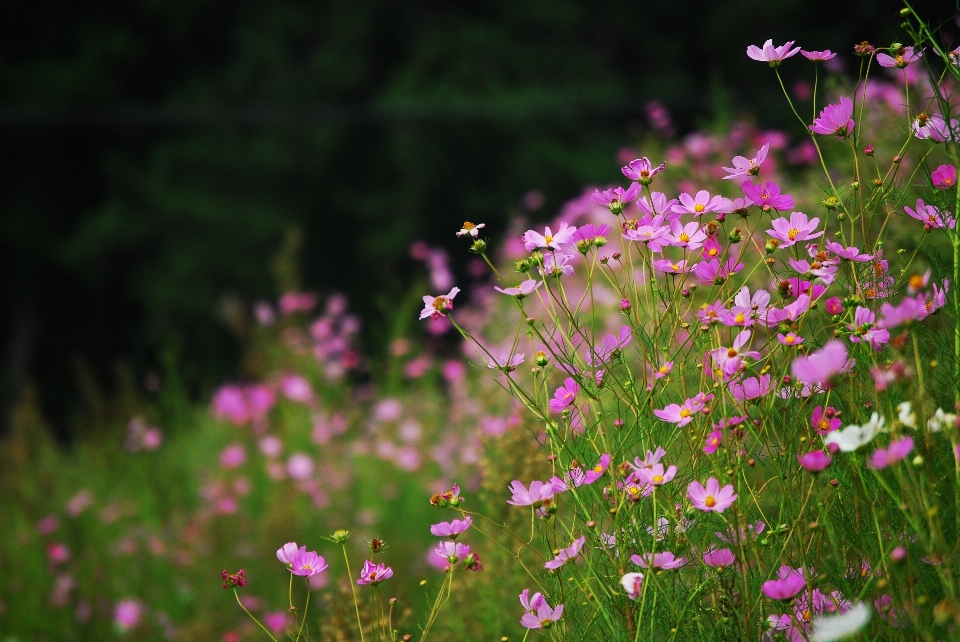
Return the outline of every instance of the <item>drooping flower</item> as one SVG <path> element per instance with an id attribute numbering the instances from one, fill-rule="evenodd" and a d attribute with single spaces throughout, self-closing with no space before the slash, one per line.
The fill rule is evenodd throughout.
<path id="1" fill-rule="evenodd" d="M 436 320 L 446 316 L 446 312 L 453 309 L 453 300 L 460 290 L 458 287 L 453 287 L 448 294 L 435 297 L 427 295 L 423 295 L 424 308 L 420 314 L 420 320 L 428 318 Z"/>
<path id="2" fill-rule="evenodd" d="M 687 561 L 683 558 L 676 558 L 672 552 L 667 551 L 659 553 L 648 553 L 641 555 L 631 555 L 631 562 L 643 568 L 670 570 L 682 567 Z"/>
<path id="3" fill-rule="evenodd" d="M 468 235 L 474 238 L 478 238 L 479 230 L 485 227 L 485 224 L 474 224 L 468 221 L 464 223 L 460 231 L 456 233 L 456 236 L 461 237 L 461 236 Z"/>
<path id="4" fill-rule="evenodd" d="M 904 208 L 905 212 L 910 216 L 924 223 L 924 229 L 929 231 L 931 229 L 942 229 L 947 226 L 950 229 L 954 229 L 956 223 L 955 219 L 949 211 L 940 211 L 935 205 L 926 205 L 922 199 L 918 199 L 915 210 L 906 205 Z"/>
<path id="5" fill-rule="evenodd" d="M 622 168 L 622 173 L 629 179 L 637 182 L 643 185 L 650 185 L 654 176 L 665 168 L 665 163 L 662 162 L 659 166 L 653 167 L 648 158 L 644 157 L 645 158 L 635 159 Z"/>
<path id="6" fill-rule="evenodd" d="M 538 592 L 531 597 L 529 594 L 529 589 L 524 589 L 519 596 L 521 604 L 528 613 L 536 612 L 540 605 L 544 603 L 544 598 L 542 594 Z"/>
<path id="7" fill-rule="evenodd" d="M 746 50 L 747 56 L 754 60 L 768 62 L 771 67 L 778 67 L 782 61 L 797 54 L 801 49 L 800 47 L 792 48 L 794 41 L 790 41 L 779 47 L 774 47 L 772 43 L 772 39 L 768 39 L 761 48 L 751 44 Z"/>
<path id="8" fill-rule="evenodd" d="M 562 617 L 564 605 L 560 604 L 555 608 L 551 608 L 544 598 L 539 605 L 535 613 L 525 613 L 522 617 L 520 622 L 525 627 L 529 629 L 545 629 L 549 628 Z"/>
<path id="9" fill-rule="evenodd" d="M 814 133 L 824 135 L 835 135 L 841 139 L 853 134 L 855 123 L 852 118 L 853 108 L 853 101 L 847 97 L 841 97 L 839 104 L 829 104 L 820 112 L 820 116 L 808 128 Z"/>
<path id="10" fill-rule="evenodd" d="M 514 354 L 515 355 L 502 354 L 498 357 L 494 357 L 494 363 L 487 363 L 487 367 L 490 369 L 498 369 L 507 372 L 515 371 L 516 367 L 523 363 L 525 358 L 524 353 Z"/>
<path id="11" fill-rule="evenodd" d="M 807 356 L 799 357 L 794 360 L 791 365 L 792 374 L 798 381 L 813 386 L 818 384 L 829 385 L 830 380 L 835 376 L 846 373 L 855 363 L 853 359 L 848 359 L 848 352 L 843 343 L 837 340 L 831 340 L 822 349 Z"/>
<path id="12" fill-rule="evenodd" d="M 941 165 L 934 170 L 931 174 L 932 185 L 935 189 L 942 190 L 949 189 L 957 185 L 957 169 L 952 165 Z"/>
<path id="13" fill-rule="evenodd" d="M 538 507 L 548 500 L 552 499 L 554 492 L 552 483 L 537 481 L 532 481 L 528 490 L 519 480 L 514 480 L 511 484 L 509 488 L 512 493 L 512 498 L 506 502 L 511 505 L 522 506 L 532 505 Z"/>
<path id="14" fill-rule="evenodd" d="M 882 448 L 877 449 L 867 460 L 867 465 L 871 468 L 877 470 L 885 468 L 894 464 L 905 458 L 912 450 L 914 446 L 914 441 L 912 437 L 908 435 L 900 439 L 892 441 L 886 449 Z"/>
<path id="15" fill-rule="evenodd" d="M 545 563 L 544 567 L 551 570 L 559 568 L 565 563 L 578 557 L 582 549 L 585 542 L 585 537 L 581 537 L 576 540 L 568 547 L 560 550 L 557 556 Z"/>
<path id="16" fill-rule="evenodd" d="M 727 508 L 732 505 L 738 496 L 734 491 L 733 485 L 729 484 L 721 488 L 718 480 L 712 477 L 707 480 L 706 488 L 697 481 L 690 482 L 687 495 L 694 507 L 702 511 L 715 512 L 722 512 Z"/>
<path id="17" fill-rule="evenodd" d="M 365 560 L 359 578 L 355 581 L 359 585 L 376 585 L 385 580 L 393 576 L 393 569 L 382 563 L 376 564 L 369 560 Z"/>
<path id="18" fill-rule="evenodd" d="M 926 299 L 922 293 L 914 297 L 905 297 L 896 307 L 886 303 L 881 304 L 881 311 L 882 317 L 878 322 L 879 327 L 888 329 L 923 319 L 929 314 L 926 305 Z"/>
<path id="19" fill-rule="evenodd" d="M 795 202 L 792 196 L 785 194 L 781 194 L 781 189 L 777 184 L 772 181 L 768 181 L 764 184 L 754 185 L 750 180 L 742 182 L 741 187 L 745 196 L 748 201 L 757 206 L 763 208 L 771 208 L 777 210 L 788 210 L 794 208 Z"/>
<path id="20" fill-rule="evenodd" d="M 922 51 L 915 51 L 912 46 L 907 46 L 892 52 L 895 55 L 891 55 L 881 52 L 876 54 L 877 63 L 882 67 L 903 69 L 911 63 L 922 58 Z"/>
<path id="21" fill-rule="evenodd" d="M 796 569 L 785 565 L 780 567 L 777 579 L 764 582 L 761 588 L 763 593 L 771 599 L 782 600 L 787 600 L 792 598 L 802 591 L 805 587 L 806 583 L 802 569 Z"/>
<path id="22" fill-rule="evenodd" d="M 721 549 L 711 549 L 704 554 L 702 558 L 704 563 L 708 566 L 719 568 L 723 568 L 731 566 L 735 563 L 735 557 L 730 549 L 725 548 Z"/>
<path id="23" fill-rule="evenodd" d="M 314 551 L 306 551 L 304 546 L 294 556 L 290 570 L 292 574 L 307 577 L 313 577 L 326 569 L 327 565 L 323 557 L 319 555 Z"/>
<path id="24" fill-rule="evenodd" d="M 472 526 L 472 517 L 468 515 L 462 520 L 455 519 L 450 522 L 442 522 L 437 524 L 431 525 L 430 530 L 433 535 L 440 537 L 447 537 L 455 539 Z"/>
<path id="25" fill-rule="evenodd" d="M 826 241 L 825 245 L 826 249 L 838 256 L 839 258 L 855 262 L 866 262 L 872 259 L 873 255 L 864 253 L 860 253 L 859 248 L 855 247 L 846 247 L 834 241 Z"/>
<path id="26" fill-rule="evenodd" d="M 470 552 L 470 547 L 464 544 L 452 541 L 441 541 L 434 551 L 436 555 L 447 560 L 451 565 L 455 564 L 466 557 Z"/>
<path id="27" fill-rule="evenodd" d="M 562 246 L 570 243 L 577 229 L 576 227 L 569 227 L 566 222 L 560 222 L 557 232 L 553 233 L 550 227 L 546 227 L 543 236 L 533 230 L 528 230 L 523 236 L 523 240 L 527 251 L 532 251 L 538 248 L 560 250 Z"/>
<path id="28" fill-rule="evenodd" d="M 494 289 L 501 293 L 521 299 L 531 294 L 539 288 L 542 284 L 542 282 L 534 279 L 527 279 L 518 286 L 503 288 L 494 286 Z"/>
<path id="29" fill-rule="evenodd" d="M 783 248 L 790 247 L 801 241 L 817 238 L 823 235 L 824 231 L 815 232 L 820 222 L 819 217 L 808 218 L 804 212 L 792 212 L 789 219 L 782 217 L 772 220 L 773 229 L 768 229 L 767 233 L 772 237 L 780 242 L 779 246 Z"/>
<path id="30" fill-rule="evenodd" d="M 564 382 L 564 385 L 560 387 L 555 391 L 554 398 L 550 400 L 549 405 L 552 412 L 560 412 L 570 406 L 574 401 L 577 395 L 580 391 L 580 387 L 573 378 L 567 377 Z"/>
<path id="31" fill-rule="evenodd" d="M 756 155 L 753 159 L 748 159 L 742 156 L 735 156 L 732 160 L 733 168 L 723 167 L 722 169 L 729 174 L 722 179 L 731 179 L 749 176 L 759 174 L 760 167 L 768 155 L 770 146 L 767 142 L 758 151 Z"/>

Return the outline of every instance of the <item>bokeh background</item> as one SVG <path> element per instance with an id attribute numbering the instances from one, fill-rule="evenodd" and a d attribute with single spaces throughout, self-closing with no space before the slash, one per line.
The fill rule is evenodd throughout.
<path id="1" fill-rule="evenodd" d="M 807 48 L 848 52 L 861 39 L 884 46 L 898 38 L 898 1 L 838 2 L 739 0 L 712 3 L 539 0 L 458 3 L 425 1 L 227 2 L 220 0 L 91 0 L 81 3 L 58 0 L 0 6 L 0 268 L 2 284 L 0 399 L 4 420 L 27 384 L 37 393 L 44 419 L 62 442 L 69 443 L 97 390 L 110 392 L 124 376 L 140 382 L 174 369 L 188 394 L 201 400 L 221 381 L 242 376 L 238 343 L 223 310 L 291 290 L 342 291 L 364 319 L 363 351 L 370 356 L 386 350 L 384 323 L 420 266 L 407 251 L 416 239 L 449 247 L 462 220 L 484 221 L 495 236 L 518 210 L 543 220 L 586 185 L 617 180 L 617 151 L 655 125 L 657 100 L 671 116 L 667 129 L 718 128 L 743 113 L 763 127 L 782 126 L 790 116 L 771 75 L 743 54 L 748 44 L 793 39 Z M 951 18 L 957 8 L 943 1 L 916 4 L 934 22 Z M 801 67 L 783 69 L 789 85 Z"/>

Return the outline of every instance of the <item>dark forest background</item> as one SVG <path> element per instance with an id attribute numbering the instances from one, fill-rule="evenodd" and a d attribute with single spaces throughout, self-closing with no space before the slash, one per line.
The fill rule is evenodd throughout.
<path id="1" fill-rule="evenodd" d="M 0 409 L 5 413 L 26 381 L 36 384 L 45 414 L 65 437 L 85 379 L 109 388 L 119 362 L 137 377 L 175 367 L 194 396 L 225 378 L 237 376 L 239 345 L 215 312 L 226 293 L 246 303 L 276 296 L 283 287 L 344 292 L 368 320 L 389 312 L 391 298 L 402 295 L 416 267 L 406 252 L 414 239 L 454 248 L 454 232 L 463 220 L 484 221 L 495 235 L 529 190 L 540 190 L 546 201 L 533 215 L 547 217 L 585 185 L 619 180 L 615 153 L 644 127 L 646 102 L 656 98 L 671 111 L 679 132 L 744 111 L 769 128 L 790 122 L 773 75 L 743 52 L 767 39 L 848 54 L 861 39 L 883 46 L 900 37 L 897 1 L 841 2 L 738 0 L 711 3 L 562 0 L 481 1 L 462 3 L 424 1 L 227 2 L 220 0 L 64 0 L 0 5 L 0 299 Z M 933 21 L 952 19 L 957 8 L 944 1 L 915 3 Z M 277 254 L 295 252 L 298 238 L 300 278 L 276 270 Z M 365 339 L 369 351 L 383 350 L 382 338 L 370 331 Z M 801 65 L 784 65 L 787 80 L 802 72 Z"/>

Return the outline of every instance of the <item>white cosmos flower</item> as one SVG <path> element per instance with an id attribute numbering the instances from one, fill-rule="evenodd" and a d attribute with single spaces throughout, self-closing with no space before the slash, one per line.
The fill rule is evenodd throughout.
<path id="1" fill-rule="evenodd" d="M 933 418 L 929 419 L 927 424 L 928 428 L 931 432 L 940 432 L 944 427 L 948 427 L 956 422 L 956 415 L 952 413 L 946 413 L 940 408 L 938 408 Z"/>
<path id="2" fill-rule="evenodd" d="M 820 617 L 813 620 L 812 631 L 810 638 L 811 642 L 828 642 L 845 638 L 858 632 L 865 627 L 871 618 L 872 610 L 869 606 L 863 603 L 857 603 L 844 613 Z"/>
<path id="3" fill-rule="evenodd" d="M 868 422 L 862 426 L 850 425 L 841 430 L 832 432 L 824 438 L 825 445 L 835 444 L 843 452 L 850 452 L 870 442 L 876 433 L 883 430 L 886 421 L 875 411 Z"/>
<path id="4" fill-rule="evenodd" d="M 897 406 L 898 412 L 898 420 L 904 425 L 911 428 L 916 429 L 916 416 L 912 409 L 911 403 L 907 401 L 901 403 Z"/>

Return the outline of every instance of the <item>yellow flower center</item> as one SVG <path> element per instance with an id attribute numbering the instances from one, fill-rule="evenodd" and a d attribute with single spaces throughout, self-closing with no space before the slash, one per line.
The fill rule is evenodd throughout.
<path id="1" fill-rule="evenodd" d="M 685 418 L 690 416 L 692 414 L 690 410 L 686 408 L 684 408 L 680 410 L 679 415 L 681 418 Z"/>
<path id="2" fill-rule="evenodd" d="M 717 504 L 716 500 L 713 496 L 709 495 L 705 498 L 704 503 L 708 508 L 712 508 Z"/>
<path id="3" fill-rule="evenodd" d="M 546 244 L 549 244 L 553 242 L 553 238 L 551 235 L 547 235 L 546 237 L 545 235 L 545 240 Z"/>
<path id="4" fill-rule="evenodd" d="M 463 229 L 468 231 L 476 227 L 476 225 L 468 221 L 469 222 L 464 222 L 462 228 Z"/>
<path id="5" fill-rule="evenodd" d="M 703 213 L 705 210 L 705 205 L 701 204 L 695 204 L 693 210 L 698 213 Z"/>
<path id="6" fill-rule="evenodd" d="M 598 474 L 603 472 L 603 468 L 602 465 L 599 464 L 594 467 L 593 471 Z"/>
<path id="7" fill-rule="evenodd" d="M 669 372 L 669 368 L 668 367 L 664 365 L 659 368 L 659 372 L 663 374 L 667 374 Z"/>
<path id="8" fill-rule="evenodd" d="M 799 230 L 795 228 L 791 228 L 788 232 L 787 236 L 791 240 L 795 240 L 796 236 L 799 234 Z"/>
<path id="9" fill-rule="evenodd" d="M 631 486 L 627 489 L 629 494 L 635 496 L 639 495 L 640 491 L 641 490 L 637 487 L 635 486 Z"/>
<path id="10" fill-rule="evenodd" d="M 689 242 L 690 238 L 685 232 L 682 232 L 678 237 L 681 242 Z"/>
<path id="11" fill-rule="evenodd" d="M 671 269 L 674 271 L 680 271 L 681 269 L 679 265 L 677 264 L 671 264 Z"/>
<path id="12" fill-rule="evenodd" d="M 745 321 L 745 315 L 742 313 L 738 313 L 735 317 L 735 323 L 744 323 Z"/>
<path id="13" fill-rule="evenodd" d="M 712 248 L 708 251 L 708 255 L 712 257 L 716 256 L 718 252 L 718 250 L 714 248 Z"/>
<path id="14" fill-rule="evenodd" d="M 829 421 L 826 418 L 822 419 L 818 422 L 818 427 L 821 431 L 825 431 L 829 429 L 830 425 Z"/>
<path id="15" fill-rule="evenodd" d="M 657 475 L 652 477 L 652 482 L 657 483 L 661 483 L 664 481 L 664 477 L 659 475 Z"/>
<path id="16" fill-rule="evenodd" d="M 727 352 L 728 359 L 729 358 L 733 358 L 737 356 L 738 352 L 733 348 L 729 348 Z"/>
<path id="17" fill-rule="evenodd" d="M 912 275 L 909 280 L 909 287 L 916 290 L 924 287 L 924 278 L 920 275 Z"/>
<path id="18" fill-rule="evenodd" d="M 443 310 L 447 304 L 447 298 L 441 296 L 435 298 L 431 306 L 436 310 Z"/>
<path id="19" fill-rule="evenodd" d="M 795 337 L 791 334 L 792 335 L 787 335 L 785 338 L 785 344 L 790 345 L 794 344 L 795 340 Z"/>

